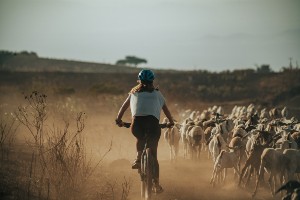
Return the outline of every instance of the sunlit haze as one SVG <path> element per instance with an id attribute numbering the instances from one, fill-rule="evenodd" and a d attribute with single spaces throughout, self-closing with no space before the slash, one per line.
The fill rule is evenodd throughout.
<path id="1" fill-rule="evenodd" d="M 257 65 L 270 64 L 272 69 L 277 70 L 289 64 L 291 57 L 294 65 L 300 62 L 300 0 L 142 0 L 44 0 L 0 0 L 0 50 L 19 51 L 23 50 L 36 52 L 40 57 L 67 59 L 114 64 L 118 60 L 130 55 L 147 59 L 147 66 L 156 68 L 191 69 L 205 69 L 213 71 L 242 68 L 253 68 Z"/>

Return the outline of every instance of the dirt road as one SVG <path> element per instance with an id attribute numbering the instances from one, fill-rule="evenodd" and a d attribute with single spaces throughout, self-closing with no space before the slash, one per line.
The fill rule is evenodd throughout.
<path id="1" fill-rule="evenodd" d="M 212 171 L 212 161 L 207 159 L 207 155 L 206 152 L 201 155 L 201 159 L 197 162 L 180 158 L 178 159 L 177 163 L 172 163 L 167 160 L 160 160 L 160 174 L 161 184 L 164 188 L 164 192 L 153 197 L 153 199 L 160 200 L 208 200 L 216 199 L 229 200 L 251 199 L 251 193 L 253 190 L 253 183 L 246 189 L 237 187 L 236 182 L 234 179 L 232 170 L 228 170 L 228 175 L 227 180 L 223 185 L 218 185 L 214 188 L 209 184 Z M 120 166 L 114 169 L 115 176 L 130 178 L 132 186 L 130 192 L 129 199 L 134 200 L 140 200 L 140 184 L 139 177 L 136 171 L 130 169 L 130 164 L 129 161 L 127 166 Z M 269 192 L 267 187 L 262 186 L 259 190 L 256 199 L 274 199 Z M 280 194 L 274 198 L 277 199 L 281 199 Z"/>

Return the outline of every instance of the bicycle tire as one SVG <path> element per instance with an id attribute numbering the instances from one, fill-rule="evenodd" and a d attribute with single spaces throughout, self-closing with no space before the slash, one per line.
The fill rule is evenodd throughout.
<path id="1" fill-rule="evenodd" d="M 146 161 L 147 161 L 146 157 L 146 153 L 144 150 L 141 157 L 141 162 L 140 166 L 139 173 L 141 177 L 141 198 L 144 199 L 145 199 L 146 189 L 146 167 L 145 169 L 146 165 Z"/>
<path id="2" fill-rule="evenodd" d="M 149 200 L 150 200 L 152 195 L 153 179 L 153 158 L 151 154 L 151 151 L 148 147 L 143 153 L 142 155 L 140 172 L 141 178 L 141 195 L 142 199 Z"/>
<path id="3" fill-rule="evenodd" d="M 145 191 L 146 185 L 144 180 L 141 180 L 141 195 L 142 199 L 145 199 Z"/>
<path id="4" fill-rule="evenodd" d="M 146 148 L 145 159 L 146 157 L 145 162 L 146 160 L 145 165 L 145 199 L 147 200 L 151 199 L 153 183 L 153 159 L 150 148 Z"/>

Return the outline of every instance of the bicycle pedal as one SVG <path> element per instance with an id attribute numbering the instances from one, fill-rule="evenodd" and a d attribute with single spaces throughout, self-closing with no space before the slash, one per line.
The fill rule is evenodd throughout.
<path id="1" fill-rule="evenodd" d="M 157 194 L 159 194 L 163 192 L 164 191 L 162 187 L 160 186 L 154 186 L 153 188 L 153 192 Z"/>
<path id="2" fill-rule="evenodd" d="M 132 169 L 140 169 L 140 166 L 138 164 L 134 164 L 133 166 L 132 164 Z"/>
<path id="3" fill-rule="evenodd" d="M 134 161 L 134 163 L 132 165 L 132 169 L 139 169 L 140 167 L 140 163 L 139 162 L 141 161 L 136 161 L 138 160 Z"/>

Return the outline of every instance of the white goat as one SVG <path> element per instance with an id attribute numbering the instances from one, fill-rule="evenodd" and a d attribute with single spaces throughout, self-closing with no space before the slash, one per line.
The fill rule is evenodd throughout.
<path id="1" fill-rule="evenodd" d="M 213 134 L 212 138 L 209 143 L 209 151 L 212 157 L 214 164 L 215 162 L 217 157 L 221 151 L 222 150 L 227 149 L 227 144 L 222 136 L 219 132 L 215 133 L 214 134 L 214 130 L 212 131 L 214 135 Z"/>
<path id="2" fill-rule="evenodd" d="M 188 140 L 187 136 L 188 128 L 193 125 L 193 122 L 191 120 L 187 119 L 182 123 L 180 130 L 178 131 L 180 131 L 181 139 L 183 146 L 183 157 L 186 158 L 187 158 L 188 152 Z"/>
<path id="3" fill-rule="evenodd" d="M 179 145 L 180 138 L 180 134 L 176 125 L 171 128 L 168 128 L 164 133 L 164 138 L 168 144 L 170 149 L 170 158 L 171 162 L 174 161 L 176 161 L 178 155 Z"/>
<path id="4" fill-rule="evenodd" d="M 239 175 L 238 164 L 238 158 L 235 152 L 236 151 L 228 152 L 222 150 L 216 159 L 216 161 L 215 161 L 212 175 L 210 183 L 213 186 L 215 186 L 215 182 L 218 176 L 220 176 L 223 169 L 225 170 L 224 175 L 223 182 L 225 182 L 226 176 L 226 170 L 229 168 L 234 168 L 234 169 Z"/>
<path id="5" fill-rule="evenodd" d="M 199 126 L 193 126 L 189 131 L 187 135 L 188 135 L 189 146 L 191 155 L 192 160 L 193 159 L 199 159 L 200 157 L 200 156 L 202 145 L 204 142 L 204 133 L 203 129 Z"/>

